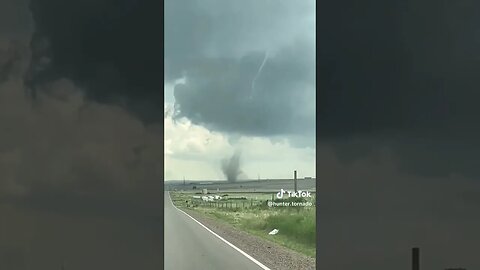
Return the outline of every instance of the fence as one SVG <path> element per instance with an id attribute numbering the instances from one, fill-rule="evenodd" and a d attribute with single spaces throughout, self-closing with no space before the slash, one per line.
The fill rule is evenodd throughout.
<path id="1" fill-rule="evenodd" d="M 257 200 L 249 199 L 251 200 L 235 201 L 210 201 L 192 200 L 187 202 L 187 207 L 198 207 L 198 206 L 211 208 L 232 209 L 245 209 L 262 207 L 268 207 L 269 200 Z M 315 198 L 313 201 L 313 206 L 315 206 Z"/>
<path id="2" fill-rule="evenodd" d="M 186 205 L 195 206 L 199 206 L 213 208 L 234 209 L 248 208 L 252 208 L 264 205 L 266 205 L 266 201 L 254 201 L 252 198 L 251 200 L 239 201 L 201 201 L 193 200 L 188 204 Z"/>

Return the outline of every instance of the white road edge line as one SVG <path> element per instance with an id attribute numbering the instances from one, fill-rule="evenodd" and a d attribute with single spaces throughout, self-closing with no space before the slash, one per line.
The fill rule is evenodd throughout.
<path id="1" fill-rule="evenodd" d="M 226 240 L 214 232 L 204 225 L 188 214 L 175 206 L 170 195 L 170 192 L 168 192 L 170 200 L 172 204 L 176 209 L 184 214 L 189 217 L 200 225 L 215 236 L 240 253 L 249 259 L 260 267 L 265 270 L 271 270 L 271 269 L 261 263 L 248 254 Z"/>

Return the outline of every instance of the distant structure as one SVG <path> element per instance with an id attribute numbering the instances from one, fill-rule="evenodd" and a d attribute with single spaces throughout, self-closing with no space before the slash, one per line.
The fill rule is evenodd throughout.
<path id="1" fill-rule="evenodd" d="M 418 247 L 414 247 L 413 249 L 412 247 L 412 270 L 420 270 L 420 251 Z"/>
<path id="2" fill-rule="evenodd" d="M 413 249 L 412 247 L 412 270 L 420 270 L 420 250 L 418 247 L 414 247 Z M 468 270 L 465 268 L 446 268 L 443 270 Z"/>
<path id="3" fill-rule="evenodd" d="M 294 191 L 297 192 L 297 172 L 298 171 L 294 170 Z"/>
<path id="4" fill-rule="evenodd" d="M 311 177 L 309 177 L 308 176 L 304 177 L 305 180 L 309 180 L 313 178 Z"/>
<path id="5" fill-rule="evenodd" d="M 202 189 L 202 194 L 208 194 L 208 190 L 206 189 Z"/>

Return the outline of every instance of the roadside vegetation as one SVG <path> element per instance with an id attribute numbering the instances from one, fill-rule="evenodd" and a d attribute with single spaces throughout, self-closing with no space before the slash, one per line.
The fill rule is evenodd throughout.
<path id="1" fill-rule="evenodd" d="M 272 200 L 272 193 L 217 193 L 225 196 L 219 200 L 211 202 L 207 202 L 192 196 L 203 196 L 192 192 L 170 192 L 172 200 L 177 207 L 185 209 L 193 210 L 220 221 L 232 225 L 237 228 L 276 243 L 311 257 L 315 257 L 316 247 L 315 197 L 313 192 L 311 197 L 307 200 L 302 198 L 291 198 L 283 201 L 311 202 L 313 206 L 299 207 L 269 207 L 266 202 Z M 269 235 L 268 233 L 276 228 L 280 231 L 275 235 Z"/>

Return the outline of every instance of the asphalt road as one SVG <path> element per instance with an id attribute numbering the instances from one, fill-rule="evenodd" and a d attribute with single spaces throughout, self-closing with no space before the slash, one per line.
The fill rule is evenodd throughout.
<path id="1" fill-rule="evenodd" d="M 194 270 L 198 269 L 221 270 L 244 270 L 246 269 L 259 270 L 263 268 L 223 241 L 196 222 L 191 218 L 174 207 L 168 192 L 165 192 L 164 201 L 165 208 L 164 212 L 165 228 L 164 234 L 165 266 L 165 270 Z"/>

